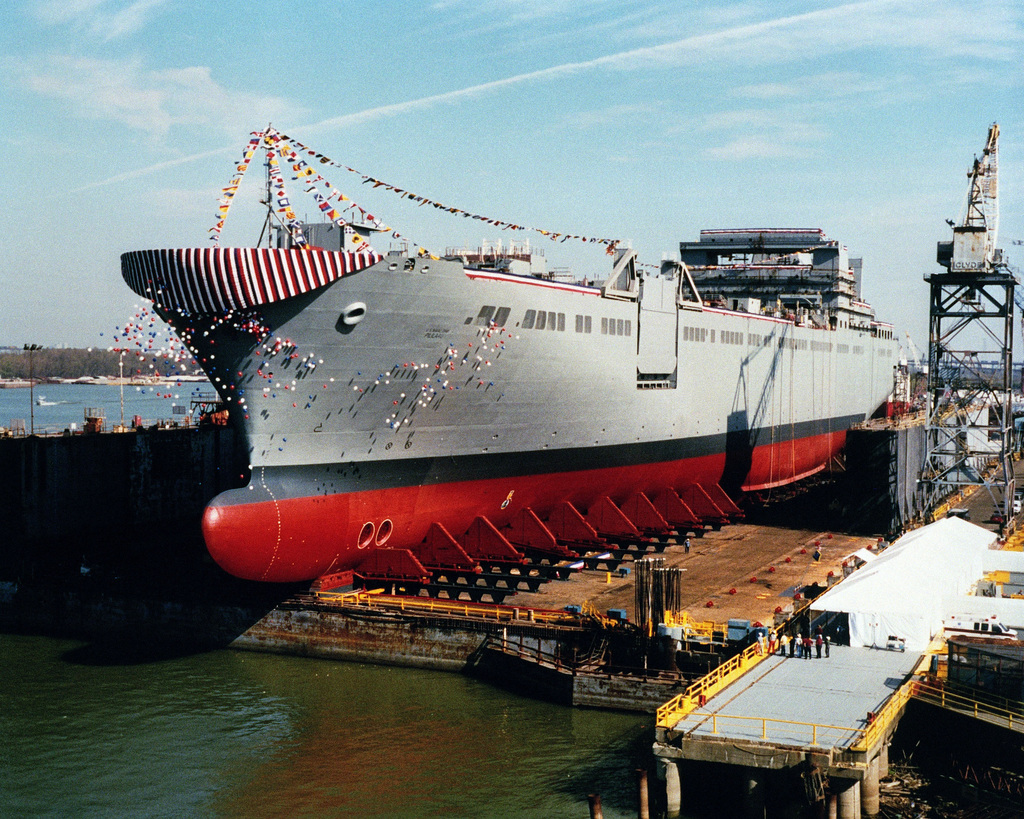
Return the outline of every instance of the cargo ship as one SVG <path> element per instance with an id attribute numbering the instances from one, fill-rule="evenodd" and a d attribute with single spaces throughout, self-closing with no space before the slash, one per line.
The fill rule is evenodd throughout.
<path id="1" fill-rule="evenodd" d="M 878 321 L 860 295 L 860 263 L 820 230 L 703 230 L 698 242 L 681 242 L 679 256 L 645 269 L 632 249 L 614 246 L 608 274 L 581 281 L 548 272 L 544 256 L 524 244 L 452 250 L 434 257 L 402 248 L 378 254 L 371 225 L 303 224 L 301 246 L 293 229 L 277 230 L 271 247 L 140 250 L 122 255 L 122 276 L 174 327 L 208 374 L 247 440 L 251 475 L 248 485 L 218 494 L 203 513 L 203 532 L 210 554 L 229 574 L 261 581 L 304 581 L 358 567 L 377 549 L 416 551 L 437 527 L 457 543 L 470 531 L 521 543 L 513 535 L 531 527 L 554 545 L 571 527 L 598 534 L 608 517 L 640 534 L 681 530 L 728 519 L 738 494 L 769 491 L 822 471 L 843 448 L 848 428 L 882 408 L 892 392 L 898 346 L 892 326 Z M 354 231 L 363 250 L 347 250 Z"/>

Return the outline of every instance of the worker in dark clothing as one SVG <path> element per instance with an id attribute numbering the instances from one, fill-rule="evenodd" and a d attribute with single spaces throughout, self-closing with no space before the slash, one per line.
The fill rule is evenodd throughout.
<path id="1" fill-rule="evenodd" d="M 824 638 L 825 657 L 828 658 L 830 655 L 830 640 L 827 634 Z"/>

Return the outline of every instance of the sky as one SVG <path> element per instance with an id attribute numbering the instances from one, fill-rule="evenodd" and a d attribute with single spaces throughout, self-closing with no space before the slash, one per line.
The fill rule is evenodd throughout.
<path id="1" fill-rule="evenodd" d="M 999 122 L 1000 246 L 1023 271 L 1024 209 L 1024 5 L 1017 0 L 867 0 L 863 2 L 629 2 L 565 0 L 447 0 L 375 3 L 315 0 L 282 5 L 254 0 L 7 0 L 0 40 L 0 122 L 5 125 L 6 228 L 0 235 L 0 345 L 105 346 L 141 303 L 120 278 L 120 254 L 138 248 L 208 246 L 221 189 L 228 184 L 251 132 L 271 125 L 359 174 L 333 168 L 324 176 L 353 200 L 416 243 L 436 252 L 496 239 L 528 239 L 547 254 L 549 267 L 570 267 L 579 276 L 603 280 L 611 260 L 597 244 L 549 241 L 537 232 L 483 231 L 484 223 L 417 206 L 387 190 L 362 184 L 361 174 L 474 214 L 554 232 L 626 240 L 653 266 L 707 228 L 819 227 L 864 260 L 864 295 L 879 315 L 927 349 L 928 275 L 937 272 L 936 243 L 952 238 L 946 219 L 961 219 L 970 168 L 993 122 Z M 247 175 L 229 213 L 220 245 L 254 245 L 261 227 L 259 168 Z M 288 189 L 299 217 L 318 213 L 296 182 Z"/>

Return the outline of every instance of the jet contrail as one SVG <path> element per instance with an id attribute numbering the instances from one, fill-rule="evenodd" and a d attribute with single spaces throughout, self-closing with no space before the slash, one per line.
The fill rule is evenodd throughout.
<path id="1" fill-rule="evenodd" d="M 69 190 L 69 193 L 75 193 L 147 175 L 169 167 L 180 165 L 223 154 L 239 151 L 239 145 L 234 145 L 208 151 L 161 162 L 150 166 L 123 173 L 106 179 L 97 181 Z"/>
<path id="2" fill-rule="evenodd" d="M 567 63 L 461 89 L 335 117 L 292 129 L 296 131 L 321 130 L 362 123 L 423 108 L 538 80 L 543 80 L 600 68 L 646 61 L 650 63 L 691 53 L 702 47 L 723 44 L 733 40 L 742 41 L 761 36 L 770 31 L 801 23 L 819 23 L 825 19 L 840 18 L 884 6 L 903 4 L 901 0 L 867 0 L 845 5 L 693 36 L 654 46 L 646 46 L 584 61 Z"/>

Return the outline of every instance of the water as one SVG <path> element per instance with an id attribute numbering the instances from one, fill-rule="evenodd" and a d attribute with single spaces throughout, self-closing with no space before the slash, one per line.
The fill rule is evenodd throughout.
<path id="1" fill-rule="evenodd" d="M 246 817 L 588 817 L 587 793 L 600 793 L 607 819 L 636 817 L 634 769 L 649 759 L 653 717 L 565 708 L 519 697 L 455 674 L 228 651 L 164 657 L 70 641 L 0 634 L 4 672 L 0 677 L 0 816 L 61 816 Z"/>
<path id="2" fill-rule="evenodd" d="M 33 390 L 36 405 L 32 406 L 32 396 L 28 388 L 0 389 L 0 427 L 10 427 L 12 419 L 23 419 L 26 432 L 30 429 L 30 405 L 34 414 L 35 432 L 60 432 L 74 424 L 79 431 L 83 428 L 84 412 L 86 408 L 101 408 L 104 412 L 108 428 L 120 422 L 121 387 L 106 385 L 53 384 L 39 384 Z M 145 385 L 124 385 L 124 419 L 129 425 L 136 414 L 148 422 L 174 418 L 172 406 L 184 406 L 188 413 L 191 398 L 199 394 L 211 395 L 215 392 L 208 382 L 184 382 L 177 384 Z"/>

